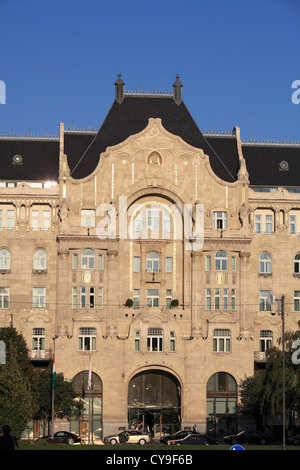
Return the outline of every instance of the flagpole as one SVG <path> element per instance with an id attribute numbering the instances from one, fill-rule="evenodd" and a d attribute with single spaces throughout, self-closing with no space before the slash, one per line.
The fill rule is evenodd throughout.
<path id="1" fill-rule="evenodd" d="M 89 370 L 88 375 L 88 382 L 89 400 L 89 416 L 88 420 L 89 424 L 88 431 L 88 442 L 90 445 L 90 436 L 91 418 L 91 384 L 92 378 L 91 359 L 91 351 L 90 354 Z"/>
<path id="2" fill-rule="evenodd" d="M 51 379 L 52 395 L 52 410 L 51 431 L 51 435 L 53 439 L 54 437 L 54 416 L 55 412 L 54 407 L 54 397 L 55 379 L 56 370 L 55 367 L 55 342 L 56 336 L 54 336 L 53 339 L 53 356 L 52 375 Z"/>

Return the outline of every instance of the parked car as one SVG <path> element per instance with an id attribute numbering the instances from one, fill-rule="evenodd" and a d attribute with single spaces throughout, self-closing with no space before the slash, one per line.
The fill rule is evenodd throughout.
<path id="1" fill-rule="evenodd" d="M 208 436 L 195 433 L 187 436 L 181 439 L 170 440 L 168 441 L 168 445 L 217 445 L 219 442 L 215 439 Z"/>
<path id="2" fill-rule="evenodd" d="M 268 434 L 263 432 L 257 431 L 241 431 L 240 433 L 233 435 L 225 436 L 223 439 L 225 443 L 232 444 L 242 443 L 257 444 L 265 445 L 267 443 L 271 441 L 271 436 Z"/>
<path id="3" fill-rule="evenodd" d="M 106 444 L 116 445 L 118 443 L 130 443 L 143 445 L 152 441 L 152 437 L 149 433 L 145 433 L 138 430 L 126 430 L 118 434 L 106 436 L 103 441 L 105 445 Z"/>
<path id="4" fill-rule="evenodd" d="M 168 441 L 171 440 L 181 439 L 191 434 L 199 434 L 195 431 L 187 430 L 182 430 L 173 434 L 161 437 L 160 440 L 160 442 L 164 444 L 168 444 Z"/>
<path id="5" fill-rule="evenodd" d="M 299 445 L 300 443 L 300 435 L 298 434 L 299 435 L 290 436 L 286 438 L 286 444 L 291 445 Z"/>
<path id="6" fill-rule="evenodd" d="M 54 432 L 54 436 L 44 436 L 43 438 L 47 440 L 47 442 L 56 443 L 65 443 L 70 444 L 81 443 L 81 439 L 80 436 L 76 435 L 76 434 L 65 431 L 59 431 L 55 433 Z"/>

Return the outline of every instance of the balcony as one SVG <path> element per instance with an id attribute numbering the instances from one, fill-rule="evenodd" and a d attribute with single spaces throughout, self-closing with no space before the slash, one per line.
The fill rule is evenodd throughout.
<path id="1" fill-rule="evenodd" d="M 35 350 L 31 350 L 30 355 L 30 359 L 33 361 L 48 361 L 52 360 L 52 350 L 50 349 L 37 349 Z"/>
<path id="2" fill-rule="evenodd" d="M 266 363 L 266 352 L 255 351 L 254 354 L 254 361 L 260 363 Z"/>

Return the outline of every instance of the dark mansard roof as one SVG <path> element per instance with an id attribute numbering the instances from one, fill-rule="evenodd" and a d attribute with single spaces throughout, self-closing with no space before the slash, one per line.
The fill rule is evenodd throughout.
<path id="1" fill-rule="evenodd" d="M 67 156 L 72 177 L 76 179 L 88 176 L 97 166 L 100 156 L 107 148 L 123 142 L 130 136 L 141 132 L 148 124 L 149 118 L 160 118 L 165 129 L 172 134 L 179 136 L 186 142 L 192 146 L 203 150 L 209 157 L 211 166 L 216 175 L 224 181 L 231 182 L 236 181 L 239 164 L 236 137 L 232 135 L 220 136 L 203 134 L 195 122 L 181 98 L 181 85 L 178 79 L 174 84 L 174 94 L 128 94 L 124 93 L 122 81 L 116 83 L 116 97 L 104 121 L 96 133 L 66 131 L 64 135 L 64 152 Z M 0 180 L 57 180 L 59 163 L 59 139 L 29 139 L 5 138 L 1 137 L 0 142 Z M 300 172 L 300 145 L 282 145 L 250 143 L 243 143 L 242 149 L 245 159 L 251 185 L 280 186 L 300 186 L 299 178 Z M 13 161 L 14 155 L 21 155 L 23 164 L 17 164 Z"/>

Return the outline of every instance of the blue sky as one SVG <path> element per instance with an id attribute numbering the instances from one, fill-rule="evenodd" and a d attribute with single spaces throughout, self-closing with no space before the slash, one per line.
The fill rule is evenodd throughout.
<path id="1" fill-rule="evenodd" d="M 6 104 L 0 104 L 0 135 L 13 129 L 17 133 L 42 133 L 47 131 L 58 135 L 60 122 L 84 128 L 90 124 L 97 128 L 101 125 L 114 99 L 114 82 L 121 71 L 126 89 L 152 89 L 171 90 L 177 73 L 183 84 L 183 99 L 200 129 L 220 131 L 240 126 L 242 138 L 267 139 L 270 135 L 274 140 L 283 139 L 300 140 L 300 106 L 292 103 L 292 82 L 300 79 L 300 0 L 184 0 L 154 0 L 147 2 L 132 0 L 96 1 L 60 0 L 0 0 L 0 40 L 1 48 L 0 79 L 6 84 Z"/>

